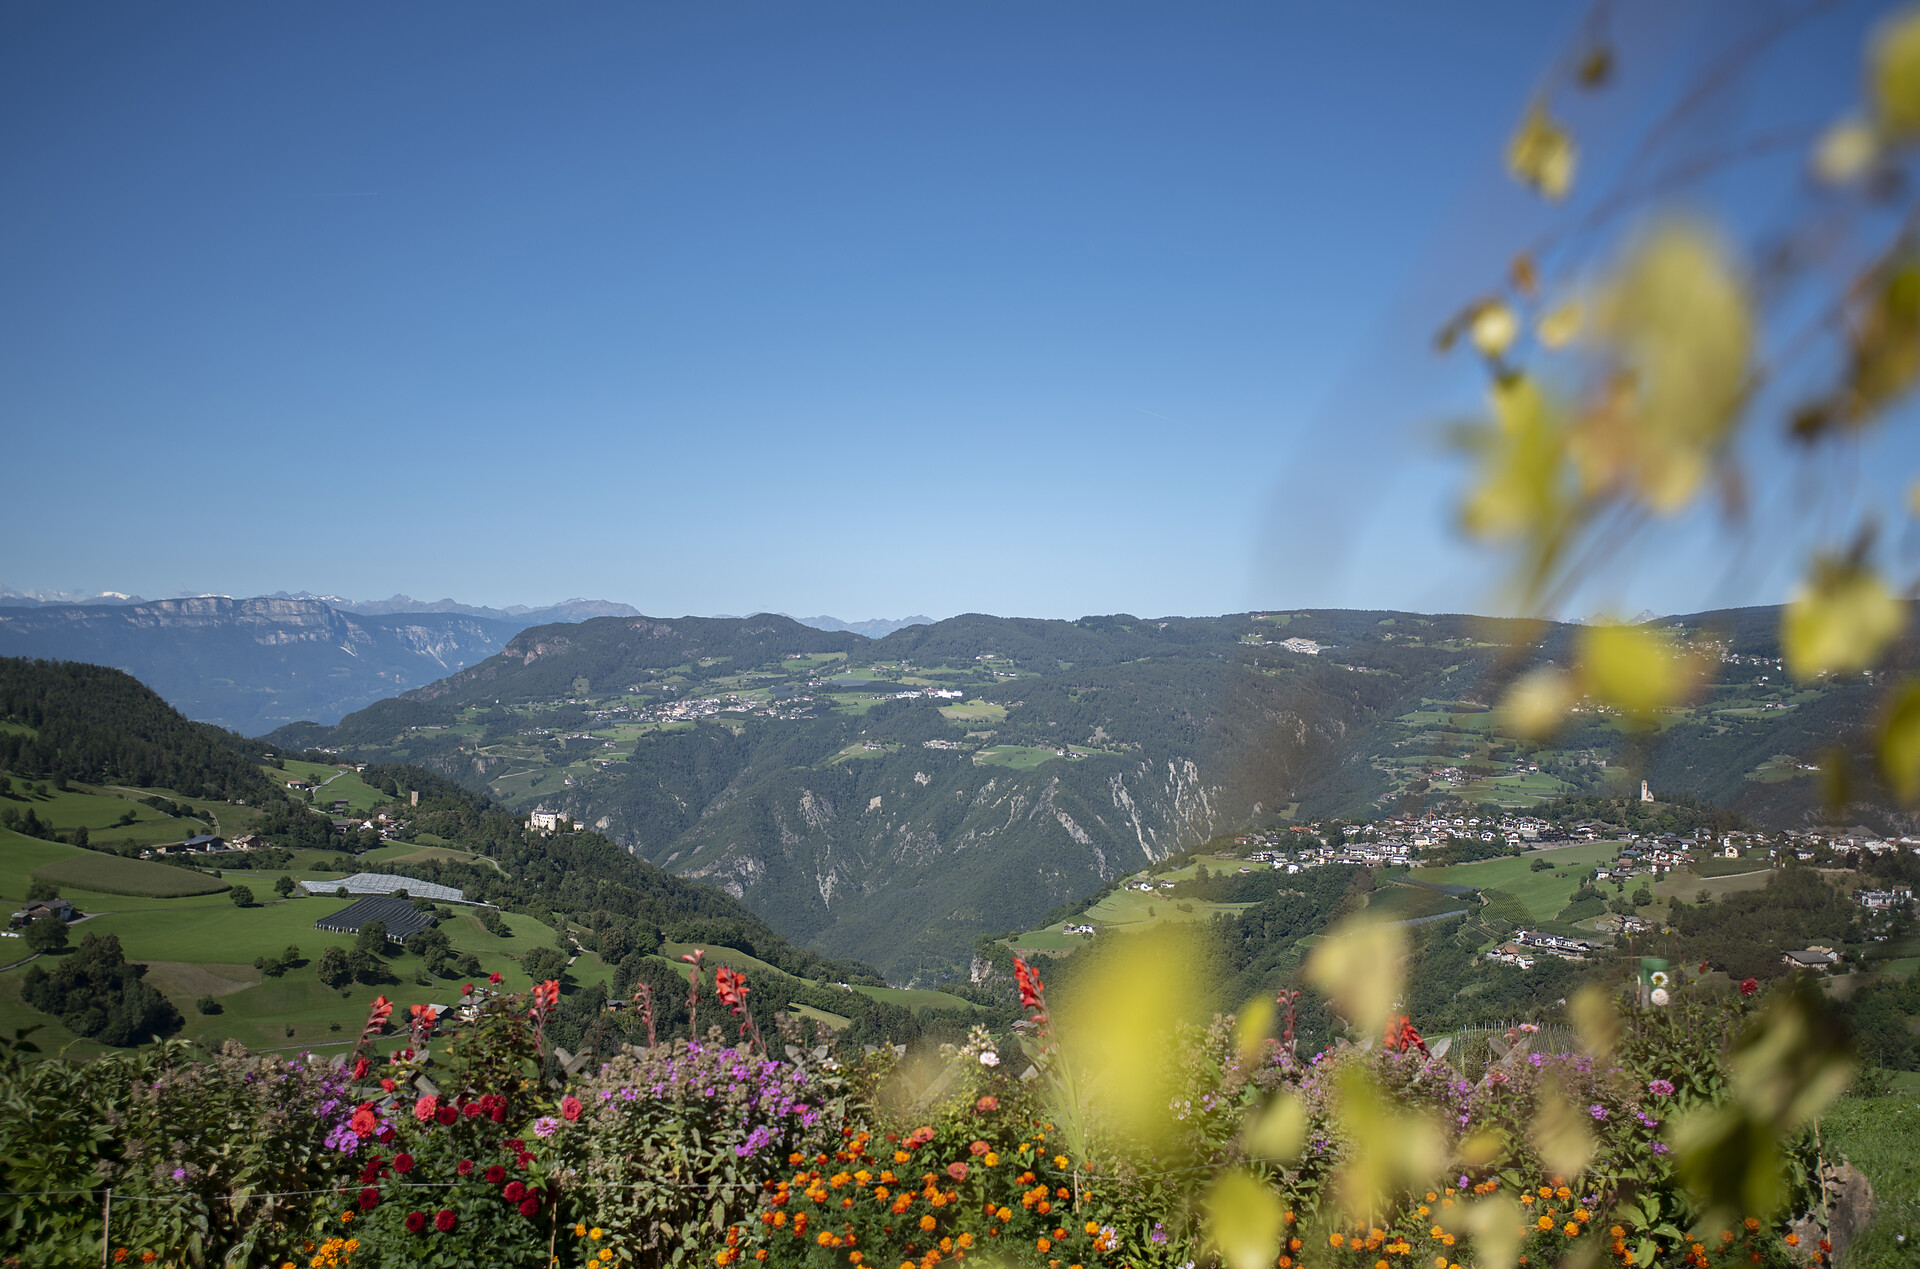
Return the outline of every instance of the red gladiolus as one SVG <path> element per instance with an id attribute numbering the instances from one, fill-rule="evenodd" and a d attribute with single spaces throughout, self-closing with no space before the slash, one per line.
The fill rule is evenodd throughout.
<path id="1" fill-rule="evenodd" d="M 745 998 L 749 992 L 745 975 L 725 966 L 716 969 L 716 991 L 723 1004 L 734 1010 L 745 1008 Z"/>
<path id="2" fill-rule="evenodd" d="M 485 1180 L 490 1184 L 499 1185 L 504 1179 L 506 1174 L 504 1168 L 498 1165 L 488 1167 L 483 1175 Z"/>
<path id="3" fill-rule="evenodd" d="M 550 1010 L 557 1006 L 559 994 L 559 985 L 557 980 L 549 980 L 534 988 L 533 994 L 536 1005 L 545 1010 Z"/>
<path id="4" fill-rule="evenodd" d="M 469 1159 L 461 1159 L 456 1166 L 456 1174 L 461 1177 L 465 1177 L 471 1174 L 475 1165 L 473 1161 Z"/>
<path id="5" fill-rule="evenodd" d="M 1421 1035 L 1413 1025 L 1409 1017 L 1402 1015 L 1396 1015 L 1389 1018 L 1383 1040 L 1383 1047 L 1388 1050 L 1409 1053 L 1416 1051 L 1426 1055 L 1428 1050 Z"/>
<path id="6" fill-rule="evenodd" d="M 441 1105 L 436 1112 L 437 1122 L 443 1126 L 455 1124 L 459 1117 L 459 1112 L 455 1107 L 448 1105 Z"/>
<path id="7" fill-rule="evenodd" d="M 1022 1006 L 1029 1009 L 1043 1009 L 1044 1003 L 1041 994 L 1044 990 L 1044 986 L 1036 970 L 1019 957 L 1014 957 L 1014 963 L 1016 978 Z"/>
<path id="8" fill-rule="evenodd" d="M 503 1198 L 510 1203 L 517 1203 L 526 1196 L 526 1187 L 522 1182 L 515 1180 L 507 1184 L 503 1190 Z"/>
<path id="9" fill-rule="evenodd" d="M 562 1099 L 561 1106 L 562 1117 L 569 1122 L 578 1121 L 582 1112 L 582 1103 L 575 1096 L 568 1094 Z"/>
<path id="10" fill-rule="evenodd" d="M 435 1223 L 436 1229 L 443 1233 L 453 1231 L 457 1222 L 457 1216 L 452 1210 L 442 1209 L 435 1215 Z"/>
<path id="11" fill-rule="evenodd" d="M 405 1218 L 405 1226 L 409 1233 L 419 1234 L 424 1230 L 427 1219 L 424 1213 L 415 1211 L 408 1214 Z"/>
<path id="12" fill-rule="evenodd" d="M 352 1073 L 352 1078 L 356 1080 L 365 1078 L 370 1069 L 370 1062 L 363 1057 L 356 1060 Z"/>
<path id="13" fill-rule="evenodd" d="M 1743 996 L 1750 997 L 1757 992 L 1759 985 L 1756 978 L 1747 977 L 1739 985 L 1739 990 Z"/>
<path id="14" fill-rule="evenodd" d="M 370 1186 L 361 1190 L 359 1197 L 359 1206 L 364 1210 L 371 1210 L 380 1202 L 379 1191 L 375 1188 Z"/>
<path id="15" fill-rule="evenodd" d="M 519 1205 L 519 1210 L 522 1215 L 530 1218 L 536 1216 L 540 1209 L 540 1203 L 537 1197 L 528 1197 Z"/>
<path id="16" fill-rule="evenodd" d="M 399 1175 L 405 1175 L 412 1171 L 414 1164 L 414 1159 L 409 1153 L 401 1152 L 395 1156 L 392 1166 L 395 1173 Z"/>
<path id="17" fill-rule="evenodd" d="M 384 1025 L 391 1016 L 394 1006 L 385 996 L 377 996 L 371 1008 L 369 1018 L 369 1027 L 376 1024 Z"/>

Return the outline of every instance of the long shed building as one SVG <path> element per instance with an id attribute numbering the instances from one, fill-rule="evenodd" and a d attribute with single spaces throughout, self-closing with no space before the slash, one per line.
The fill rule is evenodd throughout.
<path id="1" fill-rule="evenodd" d="M 407 939 L 437 924 L 438 917 L 433 913 L 415 908 L 410 900 L 391 897 L 366 897 L 331 915 L 316 921 L 314 929 L 337 933 L 358 934 L 363 925 L 376 920 L 384 924 L 388 942 L 403 945 Z"/>

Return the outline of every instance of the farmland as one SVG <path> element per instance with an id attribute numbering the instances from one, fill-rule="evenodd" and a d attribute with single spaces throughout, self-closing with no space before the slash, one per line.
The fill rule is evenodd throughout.
<path id="1" fill-rule="evenodd" d="M 63 891 L 84 890 L 103 894 L 171 898 L 224 892 L 230 888 L 228 882 L 197 871 L 141 859 L 127 858 L 88 851 L 34 869 L 33 878 L 52 883 Z"/>

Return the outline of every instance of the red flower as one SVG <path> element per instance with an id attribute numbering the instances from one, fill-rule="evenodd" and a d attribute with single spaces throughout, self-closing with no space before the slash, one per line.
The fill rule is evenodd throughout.
<path id="1" fill-rule="evenodd" d="M 983 1140 L 976 1140 L 969 1145 L 969 1153 L 976 1157 L 986 1154 L 990 1148 L 987 1142 Z"/>
<path id="2" fill-rule="evenodd" d="M 519 1205 L 519 1210 L 522 1215 L 528 1217 L 533 1217 L 537 1215 L 540 1209 L 540 1203 L 538 1197 L 528 1197 Z"/>
<path id="3" fill-rule="evenodd" d="M 578 1121 L 582 1112 L 582 1105 L 576 1096 L 569 1094 L 562 1099 L 561 1106 L 562 1117 L 569 1122 Z"/>
<path id="4" fill-rule="evenodd" d="M 440 1105 L 436 1112 L 437 1122 L 442 1125 L 452 1125 L 459 1119 L 459 1111 L 451 1105 Z"/>
<path id="5" fill-rule="evenodd" d="M 1415 1051 L 1425 1054 L 1429 1051 L 1420 1034 L 1411 1022 L 1410 1018 L 1403 1015 L 1396 1015 L 1389 1018 L 1383 1040 L 1383 1049 L 1408 1053 Z"/>
<path id="6" fill-rule="evenodd" d="M 947 1166 L 946 1172 L 955 1182 L 964 1181 L 969 1173 L 969 1169 L 966 1163 L 957 1161 Z"/>
<path id="7" fill-rule="evenodd" d="M 521 1182 L 516 1180 L 506 1184 L 503 1190 L 503 1198 L 510 1203 L 517 1203 L 526 1196 L 526 1186 Z"/>
<path id="8" fill-rule="evenodd" d="M 1749 997 L 1757 992 L 1759 985 L 1756 978 L 1747 977 L 1739 985 L 1739 990 L 1743 996 Z"/>
<path id="9" fill-rule="evenodd" d="M 473 1118 L 477 1117 L 483 1113 L 483 1108 L 481 1104 L 477 1102 L 468 1102 L 462 1108 L 462 1112 L 468 1118 Z"/>
<path id="10" fill-rule="evenodd" d="M 380 1202 L 380 1195 L 376 1188 L 370 1186 L 361 1190 L 359 1197 L 359 1206 L 364 1210 L 371 1210 Z"/>
<path id="11" fill-rule="evenodd" d="M 460 992 L 463 997 L 469 995 L 474 991 L 474 987 L 472 983 L 464 983 Z"/>
<path id="12" fill-rule="evenodd" d="M 523 1140 L 518 1138 L 511 1138 L 506 1140 L 502 1143 L 505 1150 L 511 1153 L 517 1153 L 525 1150 L 525 1144 Z"/>
<path id="13" fill-rule="evenodd" d="M 402 1152 L 395 1156 L 392 1166 L 395 1173 L 399 1175 L 405 1175 L 411 1172 L 414 1166 L 414 1160 L 410 1153 Z"/>
<path id="14" fill-rule="evenodd" d="M 472 1173 L 474 1166 L 474 1162 L 469 1159 L 461 1159 L 456 1166 L 456 1174 L 461 1177 L 466 1177 Z"/>
<path id="15" fill-rule="evenodd" d="M 358 1106 L 350 1121 L 350 1129 L 363 1140 L 375 1133 L 378 1121 L 371 1102 Z"/>
<path id="16" fill-rule="evenodd" d="M 383 1078 L 380 1082 L 383 1091 L 390 1093 L 394 1092 L 397 1084 L 392 1078 Z"/>
<path id="17" fill-rule="evenodd" d="M 745 1007 L 745 999 L 750 990 L 745 975 L 729 967 L 723 966 L 716 970 L 716 991 L 723 1004 L 737 1011 Z"/>
<path id="18" fill-rule="evenodd" d="M 427 1218 L 424 1213 L 417 1211 L 409 1213 L 405 1218 L 405 1226 L 409 1233 L 419 1234 L 424 1230 Z"/>
<path id="19" fill-rule="evenodd" d="M 998 1110 L 998 1098 L 990 1095 L 981 1097 L 976 1103 L 976 1110 L 981 1113 L 989 1113 Z"/>
<path id="20" fill-rule="evenodd" d="M 438 1100 L 436 1094 L 424 1094 L 416 1101 L 413 1113 L 416 1119 L 424 1124 L 432 1121 L 436 1118 L 438 1109 Z"/>
<path id="21" fill-rule="evenodd" d="M 368 1025 L 369 1031 L 385 1025 L 392 1013 L 394 1005 L 382 994 L 376 998 L 370 1010 Z"/>
<path id="22" fill-rule="evenodd" d="M 489 974 L 489 983 L 496 985 L 502 983 L 502 975 L 497 972 Z"/>
<path id="23" fill-rule="evenodd" d="M 360 1179 L 363 1185 L 372 1185 L 380 1179 L 384 1166 L 380 1156 L 374 1155 L 363 1168 L 360 1174 Z"/>
<path id="24" fill-rule="evenodd" d="M 559 985 L 557 980 L 548 980 L 547 982 L 537 985 L 533 991 L 535 1006 L 545 1011 L 549 1011 L 557 1006 L 559 994 Z"/>
<path id="25" fill-rule="evenodd" d="M 535 1156 L 531 1152 L 523 1151 L 518 1154 L 516 1161 L 517 1165 L 524 1170 L 529 1167 Z"/>
<path id="26" fill-rule="evenodd" d="M 487 1183 L 497 1185 L 505 1179 L 505 1169 L 498 1165 L 488 1167 L 483 1175 Z"/>
<path id="27" fill-rule="evenodd" d="M 457 1222 L 457 1215 L 450 1209 L 441 1209 L 435 1216 L 435 1228 L 443 1233 L 453 1231 Z"/>
<path id="28" fill-rule="evenodd" d="M 383 1144 L 389 1143 L 394 1139 L 395 1131 L 392 1125 L 383 1125 L 374 1135 L 374 1139 Z"/>
<path id="29" fill-rule="evenodd" d="M 1045 1008 L 1042 996 L 1044 986 L 1036 970 L 1019 957 L 1014 957 L 1015 973 L 1021 999 L 1021 1003 L 1024 1008 L 1039 1010 Z"/>
<path id="30" fill-rule="evenodd" d="M 355 1062 L 352 1073 L 352 1078 L 356 1080 L 363 1079 L 368 1073 L 370 1069 L 370 1063 L 366 1058 L 362 1057 Z"/>

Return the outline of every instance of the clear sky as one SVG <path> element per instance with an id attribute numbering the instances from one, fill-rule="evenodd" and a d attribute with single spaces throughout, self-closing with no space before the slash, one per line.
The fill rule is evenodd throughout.
<path id="1" fill-rule="evenodd" d="M 1454 4 L 922 0 L 689 3 L 111 4 L 17 0 L 0 11 L 0 579 L 13 587 L 246 595 L 284 590 L 528 604 L 587 594 L 657 613 L 1157 615 L 1316 605 L 1487 610 L 1494 602 L 1485 564 L 1450 535 L 1447 507 L 1461 476 L 1432 443 L 1436 423 L 1476 400 L 1471 368 L 1430 354 L 1431 329 L 1490 279 L 1538 214 L 1499 172 L 1504 137 L 1585 10 L 1539 0 Z M 1781 598 L 1805 542 L 1760 527 L 1738 566 L 1704 528 L 1599 582 L 1579 602 L 1672 611 Z M 1621 5 L 1628 78 L 1591 118 L 1594 172 L 1643 106 L 1733 26 L 1778 4 L 1702 5 L 1704 21 L 1657 18 L 1661 5 Z M 1860 43 L 1878 8 L 1860 3 L 1811 30 L 1719 127 L 1762 113 L 1825 119 L 1853 98 Z M 1870 450 L 1862 489 L 1893 489 Z"/>

